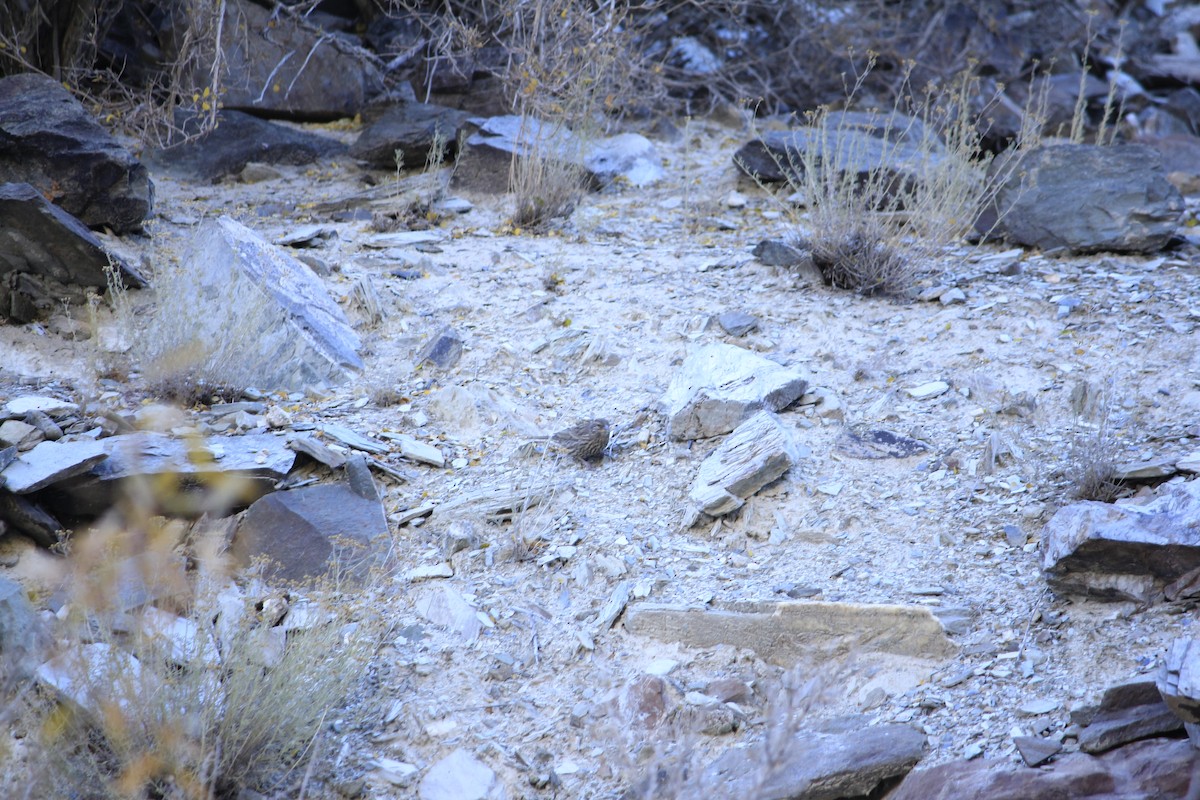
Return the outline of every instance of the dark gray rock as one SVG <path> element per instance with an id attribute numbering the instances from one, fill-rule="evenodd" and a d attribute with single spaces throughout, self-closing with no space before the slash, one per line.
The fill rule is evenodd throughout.
<path id="1" fill-rule="evenodd" d="M 1184 207 L 1179 191 L 1168 182 L 1158 151 L 1145 145 L 1100 146 L 1067 144 L 1040 147 L 1008 160 L 997 159 L 992 168 L 992 178 L 1001 181 L 1000 189 L 974 225 L 981 234 L 1044 250 L 1144 252 L 1159 251 L 1175 233 Z"/>
<path id="2" fill-rule="evenodd" d="M 713 344 L 702 348 L 687 358 L 659 403 L 669 418 L 669 436 L 676 440 L 706 438 L 727 433 L 760 410 L 780 411 L 802 396 L 809 383 L 800 374 L 742 348 L 725 344 Z"/>
<path id="3" fill-rule="evenodd" d="M 469 116 L 466 112 L 435 105 L 413 102 L 392 107 L 364 129 L 348 151 L 351 156 L 377 167 L 388 169 L 396 168 L 395 151 L 402 151 L 403 162 L 398 166 L 412 168 L 425 166 L 430 151 L 439 141 L 445 158 L 452 159 L 458 148 L 459 129 Z"/>
<path id="4" fill-rule="evenodd" d="M 729 311 L 721 314 L 717 317 L 717 322 L 724 331 L 731 336 L 740 337 L 756 329 L 759 325 L 759 319 L 753 315 L 743 311 Z"/>
<path id="5" fill-rule="evenodd" d="M 10 530 L 24 534 L 42 547 L 50 548 L 58 544 L 59 534 L 65 528 L 62 524 L 38 504 L 25 497 L 0 490 L 0 521 L 5 522 Z"/>
<path id="6" fill-rule="evenodd" d="M 883 429 L 874 429 L 864 425 L 860 425 L 847 428 L 834 445 L 840 454 L 853 458 L 862 459 L 907 458 L 928 452 L 928 446 L 921 441 Z"/>
<path id="7" fill-rule="evenodd" d="M 1058 592 L 1090 595 L 1101 599 L 1147 601 L 1166 585 L 1200 566 L 1200 480 L 1161 486 L 1158 497 L 1144 504 L 1083 501 L 1060 509 L 1042 529 L 1042 567 L 1051 586 Z"/>
<path id="8" fill-rule="evenodd" d="M 29 600 L 26 591 L 19 583 L 0 577 L 0 694 L 13 688 L 12 682 L 24 680 L 32 676 L 43 658 L 50 640 L 43 624 Z"/>
<path id="9" fill-rule="evenodd" d="M 1044 767 L 1033 769 L 998 760 L 957 761 L 910 773 L 895 791 L 888 795 L 888 800 L 1039 800 L 1117 800 L 1121 798 L 1169 799 L 1187 797 L 1196 758 L 1194 749 L 1185 741 L 1155 739 L 1129 745 L 1099 757 L 1081 753 L 1069 754 Z"/>
<path id="10" fill-rule="evenodd" d="M 319 577 L 335 570 L 340 574 L 362 579 L 372 567 L 381 566 L 389 550 L 390 538 L 383 506 L 379 500 L 364 497 L 345 483 L 310 486 L 271 494 L 255 502 L 246 512 L 235 535 L 231 553 L 238 563 L 245 565 L 260 557 L 268 560 L 267 575 L 273 580 L 302 581 Z"/>
<path id="11" fill-rule="evenodd" d="M 28 72 L 0 80 L 0 183 L 28 183 L 49 200 L 90 227 L 107 227 L 118 233 L 137 230 L 153 208 L 153 187 L 145 167 L 104 130 L 59 82 L 48 76 Z"/>
<path id="12" fill-rule="evenodd" d="M 237 297 L 265 296 L 265 305 L 252 316 L 261 321 L 259 330 L 241 333 L 256 342 L 258 348 L 253 361 L 255 387 L 266 390 L 283 389 L 294 390 L 340 382 L 361 370 L 363 365 L 357 353 L 361 342 L 338 305 L 330 296 L 323 282 L 308 268 L 243 225 L 225 216 L 204 225 L 193 237 L 183 257 L 184 266 L 198 296 Z M 197 315 L 197 335 L 205 340 L 220 337 L 231 312 L 219 308 L 220 313 Z"/>
<path id="13" fill-rule="evenodd" d="M 1106 690 L 1097 706 L 1078 709 L 1071 713 L 1071 722 L 1084 726 L 1079 737 L 1080 749 L 1088 753 L 1098 754 L 1139 739 L 1172 734 L 1183 730 L 1183 721 L 1174 715 L 1164 700 L 1155 682 L 1147 680 L 1114 685 Z"/>
<path id="14" fill-rule="evenodd" d="M 142 157 L 147 165 L 177 177 L 214 182 L 226 176 L 238 175 L 251 162 L 270 164 L 305 165 L 326 157 L 333 157 L 346 152 L 346 146 L 336 140 L 317 134 L 292 129 L 236 111 L 226 109 L 221 112 L 218 126 L 213 130 L 189 141 L 165 149 L 155 148 L 146 150 Z M 181 112 L 176 115 L 176 125 L 186 131 L 195 129 L 198 122 Z"/>
<path id="15" fill-rule="evenodd" d="M 882 782 L 907 774 L 924 754 L 926 736 L 907 725 L 879 725 L 842 733 L 796 732 L 782 763 L 769 770 L 763 781 L 762 754 L 745 749 L 730 749 L 704 770 L 703 785 L 711 788 L 713 798 L 739 798 L 752 797 L 756 800 L 832 800 L 870 795 Z"/>
<path id="16" fill-rule="evenodd" d="M 752 254 L 762 263 L 767 266 L 782 267 L 793 267 L 811 259 L 811 253 L 800 248 L 779 240 L 768 240 L 761 241 L 753 250 Z"/>
<path id="17" fill-rule="evenodd" d="M 225 60 L 221 101 L 225 108 L 299 120 L 326 120 L 355 116 L 368 99 L 383 88 L 381 76 L 371 57 L 350 38 L 322 31 L 298 15 L 269 10 L 247 0 L 232 0 L 227 2 L 221 42 Z M 194 85 L 203 85 L 203 75 L 196 75 Z M 209 65 L 200 64 L 198 69 L 209 70 Z"/>
<path id="18" fill-rule="evenodd" d="M 417 355 L 416 362 L 418 366 L 428 362 L 443 370 L 452 369 L 460 360 L 463 350 L 463 340 L 455 330 L 447 326 L 440 331 L 425 344 Z"/>
<path id="19" fill-rule="evenodd" d="M 931 139 L 923 144 L 919 136 L 905 135 L 903 126 L 889 128 L 889 138 L 879 135 L 882 129 L 873 130 L 863 125 L 846 125 L 840 129 L 833 123 L 822 129 L 810 127 L 781 131 L 769 131 L 739 148 L 732 160 L 742 172 L 764 183 L 787 182 L 800 188 L 805 185 L 806 164 L 818 165 L 820 170 L 833 172 L 869 192 L 868 202 L 885 207 L 918 185 L 926 172 L 940 156 L 941 143 Z"/>
<path id="20" fill-rule="evenodd" d="M 30 293 L 26 305 L 36 308 L 39 317 L 61 309 L 62 295 L 55 290 L 58 285 L 78 287 L 106 287 L 108 280 L 105 270 L 111 264 L 126 287 L 141 288 L 147 283 L 139 273 L 120 258 L 107 252 L 100 241 L 86 226 L 59 207 L 48 202 L 35 187 L 27 183 L 0 183 L 0 284 L 7 284 L 8 273 L 28 273 L 40 282 L 41 291 Z M 28 313 L 14 313 L 19 307 L 10 299 L 0 309 L 0 315 L 12 317 L 20 321 L 30 321 Z M 0 287 L 0 297 L 7 292 Z"/>

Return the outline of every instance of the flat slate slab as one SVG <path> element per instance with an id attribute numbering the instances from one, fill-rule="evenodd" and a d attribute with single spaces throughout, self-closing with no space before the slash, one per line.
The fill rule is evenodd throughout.
<path id="1" fill-rule="evenodd" d="M 718 343 L 703 347 L 687 358 L 659 402 L 668 417 L 669 436 L 676 440 L 701 439 L 728 433 L 760 410 L 780 411 L 802 396 L 808 385 L 807 380 L 797 372 L 736 346 Z"/>
<path id="2" fill-rule="evenodd" d="M 109 457 L 109 448 L 104 441 L 80 440 L 76 441 L 43 441 L 30 450 L 22 454 L 0 472 L 0 485 L 16 494 L 24 494 L 37 491 L 77 475 L 85 473 Z"/>
<path id="3" fill-rule="evenodd" d="M 892 605 L 819 602 L 764 602 L 739 604 L 726 609 L 662 604 L 642 603 L 627 610 L 624 620 L 625 629 L 631 633 L 691 647 L 712 647 L 722 644 L 751 649 L 770 662 L 791 666 L 825 647 L 831 646 L 858 653 L 869 652 L 928 659 L 948 659 L 958 650 L 928 607 Z"/>
<path id="4" fill-rule="evenodd" d="M 33 273 L 70 286 L 103 287 L 107 285 L 106 266 L 115 265 L 126 287 L 139 288 L 147 283 L 138 271 L 104 249 L 102 242 L 81 221 L 49 201 L 30 183 L 2 183 L 0 187 L 0 275 L 9 272 Z"/>

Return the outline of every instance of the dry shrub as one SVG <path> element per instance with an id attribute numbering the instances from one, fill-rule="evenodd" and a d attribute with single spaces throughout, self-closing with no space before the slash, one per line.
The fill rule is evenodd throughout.
<path id="1" fill-rule="evenodd" d="M 556 218 L 569 217 L 585 191 L 587 182 L 583 169 L 578 165 L 582 158 L 582 141 L 562 124 L 540 124 L 532 116 L 522 116 L 520 140 L 523 155 L 515 154 L 510 166 L 510 186 L 514 196 L 513 225 L 517 227 L 542 228 Z"/>
<path id="2" fill-rule="evenodd" d="M 58 649 L 52 662 L 60 678 L 52 683 L 43 679 L 24 697 L 19 725 L 24 734 L 25 756 L 8 767 L 23 770 L 24 798 L 211 800 L 241 796 L 245 789 L 280 796 L 304 796 L 314 775 L 329 774 L 329 750 L 321 745 L 329 714 L 343 703 L 361 675 L 379 633 L 367 623 L 352 623 L 347 605 L 329 592 L 315 588 L 305 599 L 267 587 L 251 575 L 239 588 L 223 555 L 225 540 L 222 523 L 195 526 L 154 516 L 154 508 L 172 504 L 161 482 L 149 481 L 126 492 L 117 512 L 69 544 L 67 563 L 71 576 L 68 600 L 54 629 Z M 230 492 L 217 481 L 204 487 L 215 503 Z"/>
<path id="3" fill-rule="evenodd" d="M 1117 438 L 1112 428 L 1112 410 L 1113 382 L 1109 381 L 1102 386 L 1082 380 L 1072 389 L 1071 402 L 1073 416 L 1072 437 L 1066 460 L 1068 477 L 1071 484 L 1070 494 L 1074 499 L 1112 502 L 1127 490 L 1116 478 L 1119 449 Z"/>
<path id="4" fill-rule="evenodd" d="M 220 284 L 206 281 L 199 270 L 190 270 L 177 263 L 169 263 L 160 268 L 154 279 L 155 300 L 148 314 L 127 323 L 138 328 L 135 347 L 150 386 L 163 397 L 181 402 L 208 402 L 213 395 L 236 398 L 248 387 L 259 385 L 265 372 L 275 366 L 272 362 L 272 347 L 259 339 L 261 332 L 274 329 L 278 314 L 264 290 L 236 274 Z"/>
<path id="5" fill-rule="evenodd" d="M 979 94 L 979 81 L 968 72 L 947 87 L 931 84 L 916 92 L 903 83 L 900 98 L 890 110 L 869 109 L 856 113 L 835 112 L 825 106 L 805 115 L 806 146 L 792 149 L 777 159 L 792 192 L 800 193 L 809 211 L 796 221 L 827 284 L 865 294 L 902 294 L 952 245 L 960 242 L 971 229 L 981 209 L 1008 176 L 1006 169 L 988 169 L 993 159 L 980 147 L 983 136 L 972 100 Z M 847 92 L 846 106 L 852 107 L 875 63 L 871 59 Z"/>

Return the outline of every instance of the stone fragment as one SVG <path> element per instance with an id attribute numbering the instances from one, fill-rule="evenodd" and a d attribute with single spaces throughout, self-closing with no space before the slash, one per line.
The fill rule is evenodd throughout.
<path id="1" fill-rule="evenodd" d="M 780 411 L 802 396 L 809 383 L 800 374 L 734 345 L 714 344 L 701 348 L 686 359 L 659 402 L 667 415 L 669 436 L 676 440 L 707 438 L 727 433 L 760 410 Z"/>
<path id="2" fill-rule="evenodd" d="M 457 151 L 460 127 L 469 116 L 466 112 L 431 104 L 411 102 L 393 106 L 364 128 L 350 148 L 349 153 L 353 158 L 368 162 L 373 166 L 386 169 L 424 167 L 434 147 L 441 147 L 441 157 L 452 161 Z M 400 151 L 401 163 L 396 162 L 396 151 Z"/>
<path id="3" fill-rule="evenodd" d="M 913 772 L 888 796 L 888 800 L 1037 800 L 1114 800 L 1118 798 L 1182 798 L 1186 796 L 1194 771 L 1195 751 L 1187 741 L 1150 740 L 1132 744 L 1098 757 L 1082 753 L 1068 754 L 1043 767 L 1032 769 L 999 760 L 956 761 Z"/>
<path id="4" fill-rule="evenodd" d="M 713 517 L 724 515 L 741 507 L 746 499 L 782 475 L 802 457 L 803 453 L 791 434 L 770 411 L 761 411 L 739 425 L 701 465 L 689 494 L 692 503 L 703 513 Z"/>
<path id="5" fill-rule="evenodd" d="M 36 678 L 42 686 L 57 692 L 58 696 L 98 721 L 109 706 L 113 706 L 128 719 L 136 718 L 136 711 L 155 690 L 160 683 L 149 671 L 144 671 L 141 662 L 132 655 L 111 644 L 104 642 L 94 642 L 73 647 L 39 666 L 36 671 Z"/>
<path id="6" fill-rule="evenodd" d="M 48 548 L 55 546 L 59 540 L 59 533 L 64 530 L 64 526 L 38 504 L 22 496 L 0 489 L 0 522 L 5 522 L 9 528 L 25 535 L 41 546 Z"/>
<path id="7" fill-rule="evenodd" d="M 162 433 L 139 432 L 102 439 L 99 443 L 108 457 L 100 461 L 89 471 L 54 485 L 55 495 L 77 515 L 98 516 L 113 505 L 121 481 L 155 478 L 159 490 L 154 496 L 164 512 L 192 517 L 201 513 L 224 513 L 231 507 L 244 507 L 274 489 L 275 484 L 287 475 L 295 461 L 295 452 L 287 448 L 283 437 L 272 434 L 249 434 L 237 436 L 214 436 L 193 440 L 178 439 Z M 220 491 L 210 492 L 205 488 L 218 484 Z M 175 492 L 162 491 L 167 486 L 177 487 Z"/>
<path id="8" fill-rule="evenodd" d="M 1136 481 L 1155 480 L 1168 477 L 1176 473 L 1175 458 L 1163 458 L 1149 461 L 1129 462 L 1114 465 L 1112 479 L 1124 481 Z"/>
<path id="9" fill-rule="evenodd" d="M 0 408 L 0 416 L 7 418 L 22 418 L 31 411 L 39 411 L 47 414 L 53 418 L 60 418 L 80 410 L 77 404 L 50 396 L 26 395 L 13 398 L 4 403 Z"/>
<path id="10" fill-rule="evenodd" d="M 44 441 L 22 455 L 0 472 L 0 485 L 16 494 L 28 494 L 89 471 L 95 466 L 108 458 L 111 446 L 103 441 L 87 440 L 61 442 Z M 4 426 L 0 426 L 0 441 L 3 441 Z M 3 424 L 9 425 L 12 421 Z"/>
<path id="11" fill-rule="evenodd" d="M 732 748 L 705 768 L 702 784 L 713 791 L 707 796 L 724 800 L 752 797 L 756 800 L 824 800 L 871 796 L 880 784 L 907 774 L 921 758 L 925 751 L 926 737 L 910 726 L 895 724 L 866 727 L 846 733 L 828 733 L 804 730 L 796 732 L 780 763 L 764 769 L 765 757 L 761 752 L 762 744 L 750 749 Z"/>
<path id="12" fill-rule="evenodd" d="M 929 382 L 913 387 L 908 388 L 904 391 L 911 397 L 919 400 L 930 399 L 939 396 L 950 389 L 948 382 L 938 380 Z"/>
<path id="13" fill-rule="evenodd" d="M 756 329 L 759 325 L 759 318 L 743 311 L 729 311 L 721 314 L 717 317 L 717 322 L 724 331 L 731 336 L 740 337 Z"/>
<path id="14" fill-rule="evenodd" d="M 260 320 L 258 330 L 240 332 L 256 345 L 255 358 L 246 365 L 254 367 L 254 385 L 261 389 L 303 390 L 307 387 L 340 382 L 361 371 L 363 364 L 357 353 L 361 341 L 321 281 L 308 268 L 237 221 L 223 216 L 204 225 L 194 236 L 183 259 L 187 282 L 179 291 L 193 291 L 196 297 L 242 297 L 261 306 L 245 317 Z M 226 308 L 204 308 L 202 303 L 194 317 L 195 336 L 205 339 L 220 337 L 236 311 Z"/>
<path id="15" fill-rule="evenodd" d="M 30 451 L 40 443 L 43 437 L 40 431 L 34 426 L 20 420 L 7 420 L 0 424 L 0 447 L 15 447 L 20 452 Z"/>
<path id="16" fill-rule="evenodd" d="M 1172 641 L 1158 675 L 1156 685 L 1166 704 L 1179 719 L 1184 722 L 1193 743 L 1200 747 L 1200 706 L 1200 640 L 1189 638 L 1178 638 Z"/>
<path id="17" fill-rule="evenodd" d="M 457 749 L 433 765 L 422 779 L 418 787 L 418 797 L 422 800 L 486 800 L 492 796 L 497 784 L 495 773 L 487 766 L 462 749 Z"/>
<path id="18" fill-rule="evenodd" d="M 463 641 L 468 642 L 474 640 L 482 628 L 477 609 L 453 587 L 446 585 L 440 585 L 416 597 L 415 608 L 418 614 L 428 621 L 445 627 L 457 633 Z"/>
<path id="19" fill-rule="evenodd" d="M 320 427 L 321 432 L 342 444 L 359 451 L 374 454 L 383 454 L 390 451 L 387 445 L 373 438 L 365 436 L 343 426 L 332 424 L 325 424 Z"/>
<path id="20" fill-rule="evenodd" d="M 781 131 L 769 131 L 739 148 L 733 158 L 735 165 L 747 175 L 767 183 L 785 181 L 796 187 L 804 187 L 804 170 L 811 165 L 816 165 L 859 187 L 868 187 L 876 196 L 868 199 L 883 204 L 899 191 L 911 190 L 938 161 L 943 147 L 932 139 L 908 134 L 916 130 L 912 120 L 899 114 L 878 116 L 877 125 L 840 127 L 835 124 L 824 128 L 804 127 Z"/>
<path id="21" fill-rule="evenodd" d="M 34 410 L 29 412 L 25 416 L 25 423 L 35 426 L 45 439 L 49 441 L 59 441 L 63 436 L 63 430 L 53 421 L 49 415 L 39 411 Z"/>
<path id="22" fill-rule="evenodd" d="M 1058 741 L 1037 736 L 1017 736 L 1013 738 L 1013 742 L 1025 764 L 1030 767 L 1038 767 L 1045 763 L 1063 750 L 1062 745 Z"/>
<path id="23" fill-rule="evenodd" d="M 1080 733 L 1079 744 L 1081 750 L 1088 753 L 1098 754 L 1137 740 L 1155 736 L 1167 735 L 1182 730 L 1184 722 L 1172 712 L 1157 691 L 1153 691 L 1153 698 L 1148 702 L 1116 706 L 1111 697 L 1107 697 Z M 1154 683 L 1148 682 L 1152 690 Z"/>
<path id="24" fill-rule="evenodd" d="M 992 178 L 1000 182 L 999 191 L 976 223 L 976 230 L 985 235 L 996 235 L 1014 243 L 1048 251 L 1066 249 L 1075 252 L 1117 251 L 1122 252 L 1154 252 L 1160 250 L 1175 233 L 1185 205 L 1177 189 L 1168 182 L 1159 153 L 1152 148 L 1138 143 L 1107 147 L 1081 144 L 1062 144 L 1033 148 L 1011 159 L 997 159 L 992 166 Z"/>
<path id="25" fill-rule="evenodd" d="M 443 370 L 452 369 L 460 360 L 463 350 L 463 341 L 460 335 L 447 325 L 427 342 L 418 353 L 416 360 L 417 366 L 428 362 Z"/>
<path id="26" fill-rule="evenodd" d="M 668 642 L 677 642 L 689 647 L 708 648 L 723 644 L 754 650 L 765 660 L 790 667 L 815 650 L 826 652 L 836 650 L 860 653 L 883 653 L 924 659 L 946 659 L 958 651 L 946 635 L 942 625 L 927 607 L 823 602 L 740 603 L 729 609 L 642 603 L 627 609 L 624 624 L 628 632 Z"/>
<path id="27" fill-rule="evenodd" d="M 855 425 L 847 428 L 841 437 L 835 443 L 836 450 L 843 455 L 853 458 L 862 459 L 907 458 L 927 452 L 929 448 L 924 442 L 883 429 L 873 429 L 864 425 Z"/>
<path id="28" fill-rule="evenodd" d="M 1178 471 L 1191 474 L 1200 473 L 1200 450 L 1197 450 L 1178 460 L 1174 465 Z"/>
<path id="29" fill-rule="evenodd" d="M 1200 566 L 1200 499 L 1200 479 L 1186 482 L 1163 485 L 1154 499 L 1142 505 L 1127 503 L 1111 504 L 1093 501 L 1079 502 L 1060 509 L 1042 529 L 1042 567 L 1052 588 L 1060 592 L 1091 595 L 1102 599 L 1146 601 L 1160 588 Z"/>
<path id="30" fill-rule="evenodd" d="M 140 229 L 143 220 L 152 212 L 154 190 L 146 168 L 108 133 L 57 79 L 33 71 L 0 79 L 0 177 L 0 182 L 29 184 L 40 195 L 90 228 L 107 227 L 120 234 Z M 37 240 L 40 246 L 59 247 L 50 240 Z"/>
<path id="31" fill-rule="evenodd" d="M 148 148 L 142 156 L 148 165 L 177 177 L 212 182 L 241 173 L 250 162 L 276 164 L 305 165 L 324 157 L 331 157 L 345 152 L 346 146 L 334 139 L 314 133 L 294 129 L 227 108 L 221 111 L 218 127 L 187 141 L 165 149 Z M 181 112 L 176 113 L 175 125 L 182 130 L 192 132 L 198 123 Z"/>
<path id="32" fill-rule="evenodd" d="M 288 581 L 303 581 L 319 577 L 335 570 L 341 575 L 363 580 L 373 567 L 382 566 L 389 551 L 391 542 L 383 505 L 379 501 L 363 497 L 344 483 L 309 486 L 270 494 L 256 501 L 245 513 L 234 537 L 231 553 L 238 564 L 247 565 L 256 558 L 268 559 L 267 575 L 273 579 Z"/>
<path id="33" fill-rule="evenodd" d="M 50 638 L 41 619 L 29 600 L 25 589 L 19 583 L 0 577 L 0 688 L 13 689 L 11 682 L 5 685 L 6 681 L 20 681 L 32 676 L 43 659 L 44 654 L 50 643 Z"/>
<path id="34" fill-rule="evenodd" d="M 752 254 L 762 263 L 766 266 L 779 267 L 794 267 L 811 260 L 811 254 L 806 250 L 779 240 L 763 240 L 753 248 Z"/>

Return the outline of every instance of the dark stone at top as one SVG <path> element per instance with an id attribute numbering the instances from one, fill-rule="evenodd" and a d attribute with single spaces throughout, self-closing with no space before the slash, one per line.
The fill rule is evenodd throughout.
<path id="1" fill-rule="evenodd" d="M 149 149 L 143 155 L 146 164 L 178 177 L 215 181 L 226 176 L 237 174 L 251 161 L 272 164 L 305 165 L 324 157 L 340 155 L 347 147 L 336 140 L 316 134 L 295 130 L 236 111 L 223 110 L 215 129 L 195 139 L 164 149 Z M 183 111 L 176 114 L 176 125 L 185 131 L 196 128 L 195 119 Z"/>
<path id="2" fill-rule="evenodd" d="M 47 76 L 30 73 L 0 79 L 0 183 L 29 183 L 42 195 L 90 227 L 108 227 L 118 234 L 139 229 L 153 207 L 153 187 L 145 167 L 107 132 L 61 84 Z"/>
<path id="3" fill-rule="evenodd" d="M 424 167 L 431 150 L 439 139 L 444 150 L 442 154 L 444 158 L 451 158 L 457 148 L 460 125 L 470 116 L 465 112 L 425 103 L 405 103 L 393 107 L 381 115 L 379 119 L 365 128 L 350 148 L 350 156 L 382 168 L 396 168 L 395 154 L 398 149 L 402 152 L 402 167 Z"/>

